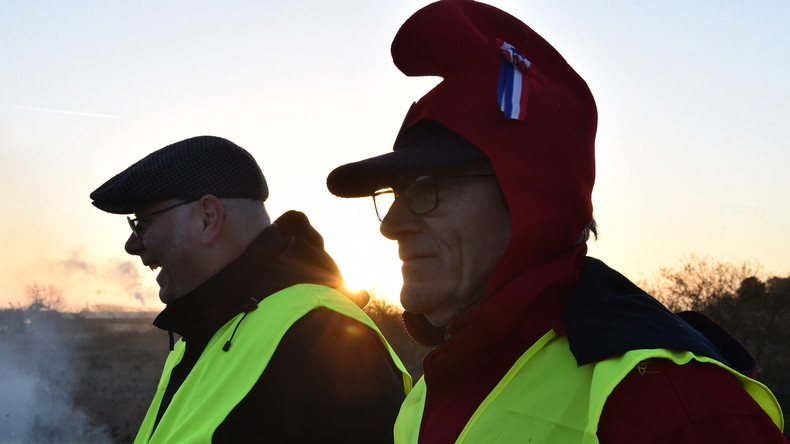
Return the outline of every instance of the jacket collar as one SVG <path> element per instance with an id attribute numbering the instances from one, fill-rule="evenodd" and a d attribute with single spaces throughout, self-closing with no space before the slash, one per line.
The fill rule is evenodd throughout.
<path id="1" fill-rule="evenodd" d="M 278 231 L 276 225 L 272 225 L 263 231 L 240 256 L 216 274 L 185 295 L 168 304 L 154 321 L 154 325 L 162 329 L 177 333 L 187 341 L 214 331 L 242 311 L 242 306 L 249 302 L 250 295 L 248 291 L 244 291 L 253 277 L 254 272 L 261 264 L 269 261 L 286 246 L 287 240 Z"/>
<path id="2" fill-rule="evenodd" d="M 238 258 L 192 291 L 170 303 L 154 320 L 154 325 L 162 329 L 177 333 L 186 340 L 208 341 L 215 331 L 239 313 L 249 310 L 250 304 L 259 302 L 270 294 L 299 283 L 316 283 L 338 288 L 343 288 L 342 276 L 332 258 L 324 251 L 322 238 L 302 213 L 289 210 L 261 233 Z"/>

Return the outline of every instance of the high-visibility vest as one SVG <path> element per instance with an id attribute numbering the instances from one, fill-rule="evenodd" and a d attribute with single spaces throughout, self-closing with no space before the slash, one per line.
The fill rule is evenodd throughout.
<path id="1" fill-rule="evenodd" d="M 635 350 L 595 363 L 578 366 L 569 348 L 567 338 L 550 331 L 523 354 L 476 410 L 458 437 L 455 443 L 512 443 L 516 442 L 543 443 L 598 443 L 597 427 L 606 399 L 622 379 L 641 362 L 651 358 L 667 358 L 681 366 L 693 360 L 716 365 L 729 371 L 768 414 L 779 428 L 783 429 L 783 417 L 777 400 L 765 386 L 717 361 L 685 351 L 662 349 L 649 349 Z M 417 444 L 426 393 L 426 383 L 421 377 L 405 400 L 395 424 L 395 444 Z"/>
<path id="2" fill-rule="evenodd" d="M 209 341 L 195 365 L 177 391 L 152 434 L 155 420 L 172 371 L 182 358 L 185 350 L 184 341 L 178 341 L 168 357 L 155 395 L 134 442 L 139 443 L 170 443 L 175 442 L 210 443 L 214 432 L 232 410 L 248 393 L 259 379 L 282 338 L 292 325 L 313 309 L 320 307 L 325 307 L 362 323 L 377 332 L 389 351 L 393 361 L 401 372 L 404 390 L 407 394 L 411 387 L 411 378 L 403 365 L 374 323 L 362 310 L 346 297 L 332 288 L 314 284 L 297 284 L 270 295 L 260 302 L 257 309 L 248 313 L 243 322 L 238 322 L 243 314 L 239 314 L 220 328 Z M 227 352 L 222 350 L 223 346 L 230 338 L 237 326 L 232 346 Z"/>

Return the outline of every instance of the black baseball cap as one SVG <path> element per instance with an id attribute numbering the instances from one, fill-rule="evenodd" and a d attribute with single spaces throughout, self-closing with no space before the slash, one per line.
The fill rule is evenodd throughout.
<path id="1" fill-rule="evenodd" d="M 327 186 L 330 192 L 340 197 L 362 197 L 372 195 L 376 190 L 393 185 L 393 178 L 408 174 L 417 174 L 444 168 L 488 160 L 485 154 L 475 146 L 453 131 L 432 120 L 423 120 L 408 128 L 401 130 L 394 144 L 392 152 L 338 167 L 331 172 L 327 179 Z"/>

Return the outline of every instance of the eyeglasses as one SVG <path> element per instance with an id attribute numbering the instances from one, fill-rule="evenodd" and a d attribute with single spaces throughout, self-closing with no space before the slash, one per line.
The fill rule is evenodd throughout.
<path id="1" fill-rule="evenodd" d="M 436 209 L 439 201 L 438 190 L 438 179 L 436 176 L 426 175 L 417 177 L 407 182 L 404 186 L 382 189 L 374 192 L 372 196 L 374 201 L 374 205 L 379 221 L 383 221 L 397 198 L 403 195 L 407 207 L 413 215 L 424 215 Z M 468 174 L 464 175 L 441 176 L 445 177 L 472 178 L 491 177 L 495 177 L 495 174 Z"/>
<path id="2" fill-rule="evenodd" d="M 137 217 L 133 219 L 127 216 L 127 220 L 131 229 L 137 238 L 141 240 L 147 226 L 148 225 L 144 223 L 140 223 L 145 221 L 144 220 L 156 215 L 160 214 L 178 207 L 195 201 L 196 200 L 191 200 L 187 201 L 184 201 L 162 209 L 154 211 L 150 213 Z"/>

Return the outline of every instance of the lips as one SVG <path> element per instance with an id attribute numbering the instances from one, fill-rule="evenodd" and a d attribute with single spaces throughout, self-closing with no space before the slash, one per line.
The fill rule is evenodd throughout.
<path id="1" fill-rule="evenodd" d="M 410 262 L 431 257 L 433 257 L 429 255 L 411 255 L 403 257 L 399 258 L 405 263 L 406 262 Z"/>
<path id="2" fill-rule="evenodd" d="M 409 251 L 403 248 L 399 248 L 399 258 L 404 262 L 431 257 L 434 255 L 423 252 L 413 251 Z"/>
<path id="3" fill-rule="evenodd" d="M 153 271 L 157 270 L 161 265 L 160 263 L 156 261 L 152 261 L 148 262 L 147 261 L 143 261 L 143 265 L 148 267 Z"/>
<path id="4" fill-rule="evenodd" d="M 421 275 L 435 268 L 429 261 L 436 257 L 432 255 L 420 254 L 415 254 L 413 255 L 409 255 L 402 258 L 403 264 L 401 268 L 404 277 L 408 275 Z"/>

